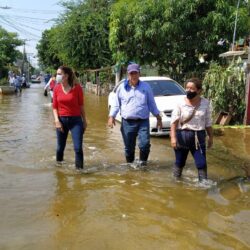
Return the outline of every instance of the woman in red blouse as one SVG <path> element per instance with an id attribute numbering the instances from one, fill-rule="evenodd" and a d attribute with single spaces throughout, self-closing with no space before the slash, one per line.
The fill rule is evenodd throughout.
<path id="1" fill-rule="evenodd" d="M 83 169 L 83 135 L 87 125 L 85 114 L 84 105 L 84 99 L 82 87 L 76 81 L 75 76 L 71 68 L 64 66 L 58 67 L 56 78 L 56 82 L 61 84 L 55 85 L 53 96 L 53 113 L 54 117 L 57 136 L 57 143 L 56 160 L 59 162 L 63 161 L 64 151 L 66 144 L 68 134 L 69 130 L 71 133 L 74 146 L 75 156 L 75 165 L 77 169 Z"/>

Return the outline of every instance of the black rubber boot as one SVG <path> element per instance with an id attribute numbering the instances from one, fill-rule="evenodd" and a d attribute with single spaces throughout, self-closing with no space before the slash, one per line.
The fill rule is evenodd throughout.
<path id="1" fill-rule="evenodd" d="M 134 162 L 134 156 L 126 156 L 126 161 L 127 163 L 131 163 Z"/>
<path id="2" fill-rule="evenodd" d="M 175 165 L 173 167 L 173 176 L 176 178 L 180 178 L 182 174 L 183 167 L 179 167 Z"/>
<path id="3" fill-rule="evenodd" d="M 207 168 L 202 168 L 204 169 L 198 169 L 198 178 L 201 183 L 203 180 L 207 180 Z"/>
<path id="4" fill-rule="evenodd" d="M 139 158 L 140 161 L 142 166 L 146 166 L 147 165 L 148 155 L 149 157 L 149 152 L 146 152 L 140 151 Z"/>
<path id="5" fill-rule="evenodd" d="M 83 169 L 83 162 L 76 162 L 75 165 L 76 169 Z"/>

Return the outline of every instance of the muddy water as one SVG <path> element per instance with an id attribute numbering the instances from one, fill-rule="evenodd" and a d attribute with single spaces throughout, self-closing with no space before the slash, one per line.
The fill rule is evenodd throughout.
<path id="1" fill-rule="evenodd" d="M 49 99 L 43 96 L 42 85 L 32 85 L 31 89 L 24 90 L 21 96 L 0 96 L 0 245 L 0 249 L 130 249 L 250 249 L 250 183 L 245 177 L 250 161 L 250 130 L 227 129 L 223 131 L 223 135 L 215 138 L 215 147 L 208 152 L 209 172 L 210 181 L 201 187 L 197 182 L 196 171 L 189 157 L 183 180 L 179 182 L 172 180 L 171 173 L 173 154 L 168 138 L 152 138 L 152 148 L 148 169 L 138 170 L 135 165 L 128 166 L 124 163 L 122 143 L 118 124 L 113 130 L 107 128 L 107 98 L 86 95 L 86 106 L 88 121 L 88 129 L 85 135 L 85 173 L 79 173 L 74 170 L 74 154 L 70 137 L 65 152 L 65 163 L 59 167 L 55 165 L 55 132 L 53 128 L 53 119 Z"/>

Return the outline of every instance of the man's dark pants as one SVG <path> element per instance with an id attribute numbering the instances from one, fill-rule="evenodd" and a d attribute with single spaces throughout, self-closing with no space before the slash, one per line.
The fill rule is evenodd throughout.
<path id="1" fill-rule="evenodd" d="M 125 155 L 127 162 L 133 162 L 135 158 L 135 153 L 136 139 L 138 135 L 138 141 L 139 141 L 138 145 L 140 150 L 140 161 L 145 162 L 147 161 L 150 150 L 150 130 L 149 119 L 122 119 L 121 130 L 122 135 L 125 147 Z"/>

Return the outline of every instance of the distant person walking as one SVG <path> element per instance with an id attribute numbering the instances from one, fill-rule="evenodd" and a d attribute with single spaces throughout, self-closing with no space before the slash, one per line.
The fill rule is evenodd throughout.
<path id="1" fill-rule="evenodd" d="M 11 86 L 15 86 L 15 77 L 16 76 L 12 75 L 10 76 L 9 77 L 9 85 Z"/>
<path id="2" fill-rule="evenodd" d="M 24 73 L 22 76 L 22 87 L 25 88 L 27 87 L 26 77 Z"/>
<path id="3" fill-rule="evenodd" d="M 22 84 L 22 80 L 21 76 L 17 75 L 13 76 L 15 77 L 14 81 L 15 91 L 17 94 L 18 92 L 21 93 L 22 91 L 22 87 L 21 89 Z"/>
<path id="4" fill-rule="evenodd" d="M 51 77 L 51 75 L 47 72 L 44 77 L 45 84 L 47 84 L 49 81 Z"/>
<path id="5" fill-rule="evenodd" d="M 109 114 L 108 125 L 112 128 L 115 123 L 115 118 L 120 109 L 122 119 L 121 128 L 121 132 L 125 146 L 125 153 L 126 161 L 129 163 L 133 162 L 135 158 L 135 153 L 136 139 L 138 135 L 140 154 L 140 160 L 142 165 L 146 165 L 150 151 L 150 129 L 149 118 L 150 112 L 156 117 L 157 121 L 157 127 L 162 128 L 162 120 L 160 114 L 160 112 L 157 107 L 154 98 L 151 88 L 148 84 L 144 82 L 139 80 L 140 72 L 140 66 L 137 64 L 131 64 L 127 67 L 128 79 L 117 88 L 115 100 L 115 104 L 111 106 L 111 109 Z"/>
<path id="6" fill-rule="evenodd" d="M 173 175 L 178 178 L 182 176 L 182 171 L 186 163 L 186 160 L 189 152 L 191 152 L 198 170 L 198 177 L 200 182 L 207 179 L 206 143 L 206 135 L 208 138 L 208 149 L 213 145 L 212 123 L 210 104 L 208 100 L 201 96 L 202 88 L 202 83 L 200 79 L 196 78 L 192 78 L 187 80 L 185 84 L 186 92 L 186 96 L 180 104 L 176 106 L 172 113 L 171 126 L 171 145 L 174 149 L 176 161 L 173 170 Z"/>
<path id="7" fill-rule="evenodd" d="M 44 90 L 47 95 L 48 90 L 49 91 L 51 99 L 52 104 L 53 102 L 53 91 L 56 85 L 56 75 L 58 74 L 54 74 L 50 79 L 46 85 L 45 84 Z"/>
<path id="8" fill-rule="evenodd" d="M 83 135 L 87 125 L 85 114 L 84 105 L 84 99 L 82 87 L 76 82 L 74 73 L 71 68 L 64 66 L 60 66 L 57 71 L 56 80 L 57 84 L 54 89 L 53 100 L 53 113 L 55 121 L 56 132 L 57 136 L 57 143 L 56 160 L 59 162 L 63 161 L 64 157 L 64 151 L 66 144 L 68 134 L 69 130 L 71 133 L 74 146 L 75 156 L 75 167 L 78 169 L 82 169 L 84 164 L 83 163 Z"/>

